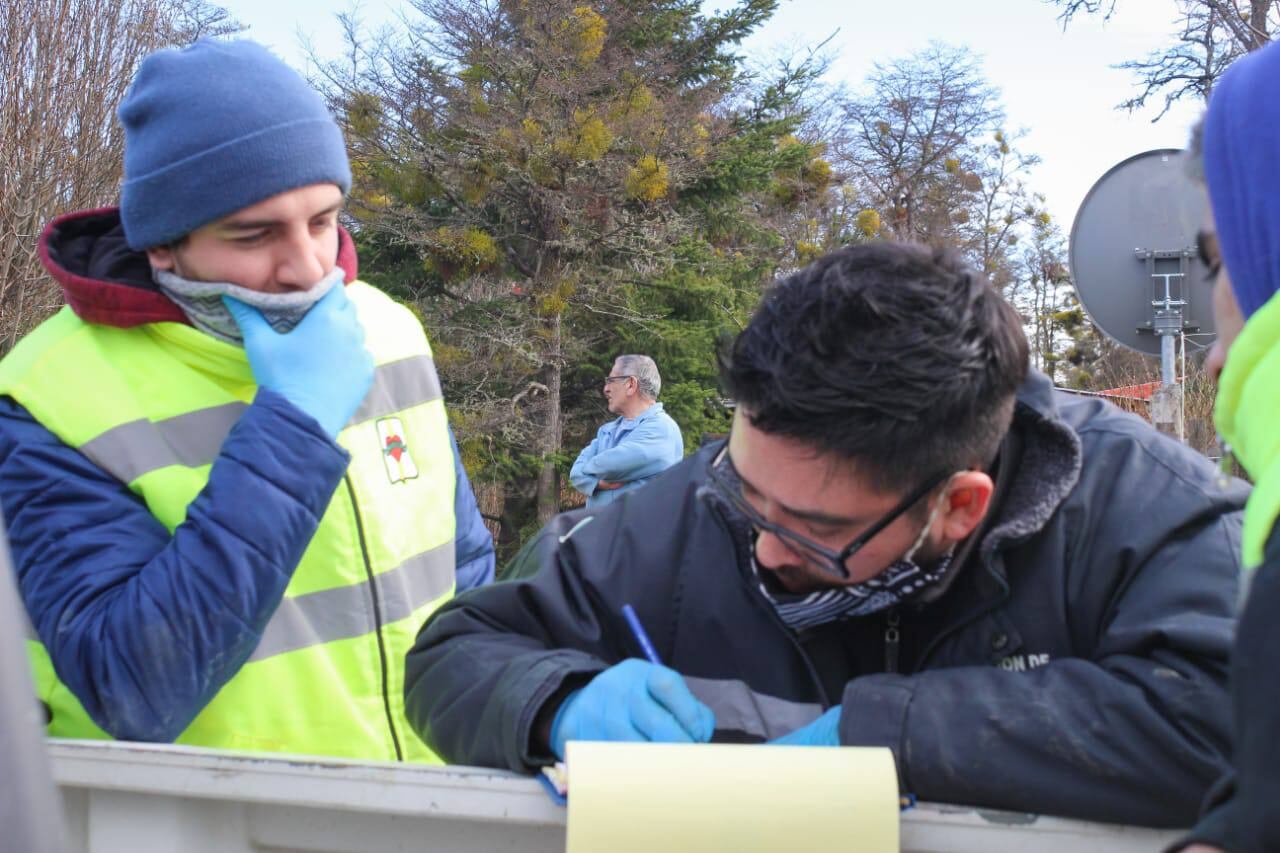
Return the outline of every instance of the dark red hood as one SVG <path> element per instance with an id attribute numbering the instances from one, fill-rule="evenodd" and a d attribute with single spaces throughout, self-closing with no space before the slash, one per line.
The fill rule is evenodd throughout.
<path id="1" fill-rule="evenodd" d="M 62 286 L 67 302 L 81 319 L 87 322 L 117 327 L 128 327 L 146 323 L 168 321 L 190 324 L 184 313 L 156 287 L 151 278 L 151 269 L 145 253 L 131 250 L 126 242 L 117 207 L 72 212 L 52 220 L 45 228 L 39 240 L 40 257 L 49 274 Z M 344 282 L 349 283 L 357 277 L 358 264 L 353 241 L 345 229 L 339 228 L 339 247 L 337 263 L 345 272 Z"/>

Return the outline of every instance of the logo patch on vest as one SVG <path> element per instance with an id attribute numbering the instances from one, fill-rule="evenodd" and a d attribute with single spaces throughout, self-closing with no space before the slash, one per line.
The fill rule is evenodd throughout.
<path id="1" fill-rule="evenodd" d="M 384 463 L 390 482 L 394 483 L 417 478 L 419 474 L 405 439 L 402 424 L 397 417 L 378 419 L 376 426 Z"/>

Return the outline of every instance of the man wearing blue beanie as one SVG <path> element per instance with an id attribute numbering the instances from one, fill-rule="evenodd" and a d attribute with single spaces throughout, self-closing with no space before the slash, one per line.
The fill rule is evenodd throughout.
<path id="1" fill-rule="evenodd" d="M 493 549 L 453 443 L 426 335 L 412 313 L 356 278 L 355 248 L 337 218 L 352 179 L 343 138 L 319 94 L 265 48 L 249 42 L 202 41 L 184 49 L 159 51 L 145 60 L 118 111 L 126 139 L 120 207 L 67 214 L 48 224 L 40 240 L 41 260 L 65 291 L 68 306 L 36 329 L 0 362 L 0 500 L 33 633 L 28 648 L 51 736 L 113 738 L 382 760 L 437 761 L 404 719 L 403 658 L 424 619 L 455 592 L 492 579 Z"/>
<path id="2" fill-rule="evenodd" d="M 1280 426 L 1280 171 L 1280 103 L 1275 86 L 1280 77 L 1280 44 L 1272 44 L 1235 62 L 1214 91 L 1205 117 L 1192 142 L 1193 160 L 1202 165 L 1213 219 L 1200 238 L 1207 264 L 1217 272 L 1213 297 L 1218 338 L 1205 366 L 1218 383 L 1214 424 L 1238 462 L 1256 483 L 1246 508 L 1242 540 L 1245 598 L 1233 650 L 1231 678 L 1234 726 L 1233 771 L 1209 794 L 1207 812 L 1187 840 L 1198 842 L 1190 850 L 1225 850 L 1242 853 L 1280 850 L 1280 651 Z"/>

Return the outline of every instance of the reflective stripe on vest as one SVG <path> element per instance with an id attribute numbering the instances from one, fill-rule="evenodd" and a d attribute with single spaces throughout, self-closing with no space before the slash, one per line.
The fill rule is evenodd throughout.
<path id="1" fill-rule="evenodd" d="M 157 421 L 137 419 L 112 428 L 82 445 L 79 450 L 100 468 L 126 484 L 152 471 L 172 465 L 199 467 L 212 464 L 228 434 L 248 406 L 243 402 L 233 402 L 199 410 Z M 349 422 L 348 426 L 391 415 L 400 410 L 441 399 L 441 389 L 429 357 L 420 355 L 377 366 L 370 391 Z"/>
<path id="2" fill-rule="evenodd" d="M 216 457 L 225 438 L 248 406 L 244 402 L 234 402 L 220 405 L 153 422 L 147 419 L 137 419 L 110 429 L 80 447 L 80 451 L 105 472 L 127 484 L 152 471 L 171 465 L 181 465 L 193 468 L 211 464 Z"/>
<path id="3" fill-rule="evenodd" d="M 348 287 L 376 365 L 374 386 L 337 440 L 351 455 L 344 484 L 338 488 L 255 651 L 177 740 L 194 745 L 384 759 L 438 761 L 410 729 L 403 708 L 403 660 L 425 618 L 452 594 L 454 579 L 454 469 L 443 402 L 425 334 L 412 314 L 372 288 L 357 282 Z M 66 308 L 27 337 L 0 364 L 0 393 L 12 396 L 49 430 L 127 485 L 171 532 L 185 519 L 187 505 L 199 494 L 224 440 L 256 392 L 243 351 L 180 324 L 161 323 L 122 329 L 83 324 Z M 49 733 L 69 737 L 104 737 L 53 671 L 43 645 L 29 642 L 38 690 L 53 712 Z"/>
<path id="4" fill-rule="evenodd" d="M 366 603 L 372 598 L 369 583 L 340 587 L 284 599 L 264 630 L 261 639 L 249 661 L 254 661 L 302 648 L 366 634 L 376 630 Z M 449 592 L 454 581 L 453 541 L 412 558 L 393 570 L 376 576 L 372 582 L 381 605 L 382 619 L 388 623 L 407 618 L 417 609 Z"/>

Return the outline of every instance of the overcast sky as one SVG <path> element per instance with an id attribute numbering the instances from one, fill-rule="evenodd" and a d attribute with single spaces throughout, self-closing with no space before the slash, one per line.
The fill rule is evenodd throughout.
<path id="1" fill-rule="evenodd" d="M 1129 115 L 1114 106 L 1137 93 L 1130 74 L 1110 66 L 1142 55 L 1167 43 L 1176 11 L 1173 0 L 1121 0 L 1119 13 L 1110 21 L 1079 17 L 1064 32 L 1054 7 L 1038 0 L 914 0 L 910 3 L 857 0 L 782 0 L 778 14 L 744 46 L 744 54 L 757 58 L 814 45 L 835 33 L 829 47 L 838 57 L 830 75 L 857 88 L 874 63 L 901 57 L 926 47 L 930 40 L 970 47 L 982 57 L 985 75 L 1001 91 L 1010 129 L 1027 128 L 1023 149 L 1043 159 L 1030 181 L 1034 189 L 1045 194 L 1050 212 L 1068 233 L 1076 210 L 1088 189 L 1113 163 L 1152 148 L 1183 147 L 1201 105 L 1182 103 L 1156 124 L 1151 123 L 1158 110 Z M 351 7 L 347 0 L 218 0 L 250 29 L 246 35 L 269 45 L 298 69 L 306 69 L 300 38 L 307 36 L 320 56 L 337 57 L 343 45 L 335 14 Z M 362 0 L 359 14 L 369 24 L 391 21 L 405 5 L 397 0 Z"/>

